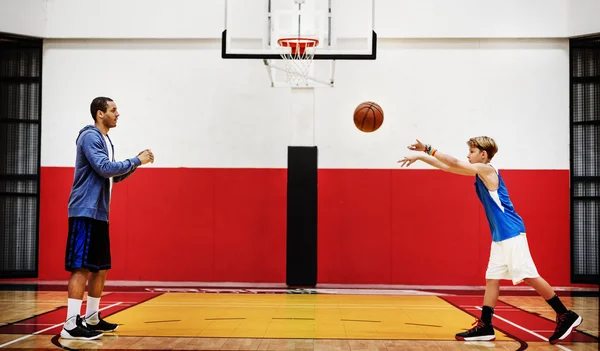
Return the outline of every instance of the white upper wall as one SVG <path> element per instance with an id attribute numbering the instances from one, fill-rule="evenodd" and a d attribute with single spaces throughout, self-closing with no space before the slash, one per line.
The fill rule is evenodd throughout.
<path id="1" fill-rule="evenodd" d="M 271 88 L 261 60 L 224 60 L 220 58 L 220 44 L 204 40 L 47 40 L 44 47 L 42 126 L 42 166 L 74 166 L 76 132 L 92 121 L 88 106 L 95 96 L 108 96 L 114 98 L 121 113 L 117 128 L 111 131 L 118 159 L 132 157 L 145 148 L 151 148 L 158 159 L 151 167 L 286 168 L 287 148 L 298 134 L 308 135 L 319 148 L 319 167 L 324 168 L 397 168 L 396 161 L 407 153 L 406 146 L 418 137 L 463 160 L 466 155 L 466 139 L 487 133 L 498 141 L 500 150 L 494 161 L 503 169 L 569 169 L 569 56 L 567 39 L 487 39 L 383 40 L 376 61 L 338 61 L 336 68 L 336 87 L 314 89 L 314 107 L 302 108 L 310 110 L 299 123 L 294 117 L 297 104 L 308 100 L 299 100 L 285 88 Z M 379 102 L 386 113 L 384 124 L 378 131 L 368 134 L 357 131 L 351 115 L 358 104 L 367 100 Z M 415 163 L 414 168 L 428 166 Z"/>
<path id="2" fill-rule="evenodd" d="M 568 0 L 502 0 L 498 1 L 482 0 L 464 0 L 456 1 L 434 0 L 376 0 L 375 16 L 375 29 L 379 37 L 388 38 L 559 38 L 568 36 L 567 13 Z"/>
<path id="3" fill-rule="evenodd" d="M 156 167 L 287 167 L 287 146 L 293 144 L 298 133 L 310 136 L 319 147 L 320 168 L 395 168 L 395 161 L 406 153 L 404 147 L 417 136 L 458 157 L 465 156 L 465 140 L 475 135 L 487 134 L 496 138 L 501 148 L 495 160 L 501 168 L 540 169 L 568 169 L 569 47 L 567 35 L 598 32 L 598 0 L 376 0 L 375 28 L 380 38 L 377 61 L 337 61 L 335 88 L 315 89 L 313 113 L 305 130 L 299 129 L 293 105 L 299 103 L 288 89 L 271 89 L 263 63 L 256 60 L 222 60 L 220 55 L 225 6 L 223 0 L 0 0 L 0 31 L 51 38 L 44 41 L 42 124 L 42 166 L 73 166 L 76 131 L 92 121 L 88 111 L 91 98 L 101 95 L 114 97 L 122 114 L 118 128 L 111 132 L 118 158 L 129 157 L 150 146 L 157 156 Z M 369 99 L 381 104 L 387 115 L 382 129 L 367 135 L 355 129 L 351 114 L 358 103 Z"/>
<path id="4" fill-rule="evenodd" d="M 562 38 L 600 32 L 600 1 L 596 0 L 413 0 L 375 0 L 375 28 L 380 38 Z M 11 33 L 52 38 L 219 38 L 224 27 L 225 7 L 223 0 L 0 0 L 0 31 Z M 248 3 L 262 4 L 257 0 L 249 0 Z M 348 5 L 354 0 L 347 0 Z"/>
<path id="5" fill-rule="evenodd" d="M 569 2 L 569 11 L 568 15 L 569 31 L 569 36 L 580 36 L 598 33 L 600 33 L 600 0 L 573 0 Z"/>
<path id="6" fill-rule="evenodd" d="M 51 38 L 220 38 L 223 29 L 225 4 L 223 0 L 84 0 L 48 0 L 48 14 L 47 33 L 46 37 Z"/>
<path id="7" fill-rule="evenodd" d="M 37 37 L 44 37 L 46 33 L 46 6 L 47 0 L 0 0 L 0 32 Z"/>

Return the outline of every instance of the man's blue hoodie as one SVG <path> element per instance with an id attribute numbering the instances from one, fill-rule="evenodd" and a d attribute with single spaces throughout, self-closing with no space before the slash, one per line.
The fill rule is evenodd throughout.
<path id="1" fill-rule="evenodd" d="M 68 217 L 89 217 L 97 220 L 108 221 L 110 194 L 110 180 L 112 176 L 115 183 L 123 180 L 133 173 L 137 167 L 141 165 L 140 159 L 136 157 L 120 161 L 109 160 L 108 146 L 112 149 L 114 156 L 114 147 L 109 139 L 110 145 L 106 145 L 103 135 L 95 125 L 89 125 L 80 130 L 76 143 L 77 147 L 75 171 L 73 184 L 68 203 Z"/>

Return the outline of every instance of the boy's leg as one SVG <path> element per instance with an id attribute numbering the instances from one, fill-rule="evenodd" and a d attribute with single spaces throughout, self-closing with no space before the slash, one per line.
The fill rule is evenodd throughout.
<path id="1" fill-rule="evenodd" d="M 561 340 L 565 339 L 576 328 L 582 323 L 582 318 L 576 313 L 567 309 L 549 284 L 541 277 L 535 278 L 525 278 L 524 281 L 536 290 L 553 309 L 557 313 L 556 321 L 557 325 L 553 334 L 549 339 L 550 343 L 554 344 Z"/>
<path id="2" fill-rule="evenodd" d="M 551 299 L 556 295 L 552 287 L 541 277 L 534 278 L 525 278 L 524 281 L 534 289 L 541 296 L 547 301 Z M 566 307 L 560 303 L 564 311 L 561 310 L 560 312 L 555 310 L 558 313 L 563 313 L 567 311 Z"/>
<path id="3" fill-rule="evenodd" d="M 535 289 L 538 294 L 544 298 L 557 314 L 556 321 L 557 324 L 553 335 L 549 338 L 549 342 L 554 344 L 561 340 L 565 339 L 575 328 L 581 324 L 582 318 L 576 313 L 567 309 L 556 294 L 552 288 L 539 274 L 531 256 L 526 235 L 520 235 L 514 242 L 511 263 L 513 273 L 513 280 L 518 281 L 522 278 L 526 283 Z"/>
<path id="4" fill-rule="evenodd" d="M 495 306 L 498 299 L 499 295 L 500 280 L 494 279 L 486 279 L 486 287 L 485 291 L 483 304 L 482 309 L 481 320 L 486 324 L 492 324 L 492 318 L 494 311 Z"/>
<path id="5" fill-rule="evenodd" d="M 458 340 L 467 341 L 490 341 L 495 340 L 495 333 L 491 321 L 493 313 L 493 310 L 498 299 L 499 293 L 499 279 L 486 279 L 486 286 L 484 298 L 484 303 L 482 308 L 481 319 L 477 320 L 474 327 L 464 332 L 456 334 L 455 338 Z"/>
<path id="6" fill-rule="evenodd" d="M 488 265 L 486 272 L 486 285 L 481 317 L 475 322 L 475 326 L 465 332 L 456 334 L 455 339 L 467 341 L 473 340 L 490 341 L 495 340 L 495 333 L 491 321 L 495 305 L 498 299 L 499 293 L 500 279 L 508 279 L 508 266 L 507 266 L 502 243 L 492 242 L 491 244 L 490 255 Z"/>
<path id="7" fill-rule="evenodd" d="M 483 305 L 491 307 L 491 308 L 495 308 L 495 305 L 498 299 L 499 295 L 500 279 L 486 279 L 486 287 L 484 297 Z"/>

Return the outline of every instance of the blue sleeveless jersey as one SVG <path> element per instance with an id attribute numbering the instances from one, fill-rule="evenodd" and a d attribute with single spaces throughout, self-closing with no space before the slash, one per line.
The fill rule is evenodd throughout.
<path id="1" fill-rule="evenodd" d="M 485 210 L 492 235 L 492 241 L 497 242 L 502 241 L 519 235 L 526 232 L 523 220 L 516 212 L 510 199 L 504 181 L 496 169 L 499 181 L 499 186 L 496 192 L 490 192 L 486 187 L 477 174 L 475 184 L 476 192 Z"/>

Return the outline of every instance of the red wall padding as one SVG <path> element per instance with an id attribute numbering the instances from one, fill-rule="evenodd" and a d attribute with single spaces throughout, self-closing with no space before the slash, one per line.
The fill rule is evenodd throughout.
<path id="1" fill-rule="evenodd" d="M 485 276 L 491 240 L 487 219 L 475 192 L 474 177 L 459 176 L 435 170 L 321 170 L 319 174 L 319 283 L 331 283 L 437 285 L 485 285 Z M 555 171 L 501 171 L 514 205 L 525 222 L 531 252 L 540 274 L 553 285 L 570 285 L 569 190 L 569 174 L 567 170 Z"/>
<path id="2" fill-rule="evenodd" d="M 141 168 L 131 178 L 114 186 L 110 221 L 113 264 L 109 279 L 122 280 L 285 283 L 286 205 L 286 169 L 241 169 Z M 484 213 L 474 191 L 474 178 L 454 175 L 434 170 L 398 170 L 320 169 L 319 174 L 319 204 L 318 283 L 349 284 L 465 285 L 483 285 L 491 238 Z M 516 208 L 525 221 L 531 252 L 541 275 L 553 285 L 570 286 L 569 191 L 569 170 L 501 170 Z M 69 276 L 64 270 L 64 254 L 67 229 L 67 202 L 73 175 L 73 168 L 43 167 L 41 176 L 40 249 L 39 278 L 44 280 L 65 279 Z"/>
<path id="3" fill-rule="evenodd" d="M 128 179 L 114 185 L 110 219 L 111 246 L 113 267 L 109 274 L 112 280 L 200 281 L 210 282 L 285 282 L 285 263 L 286 171 L 278 169 L 140 169 Z M 64 256 L 67 228 L 67 203 L 73 176 L 73 169 L 43 167 L 41 175 L 40 261 L 39 279 L 62 279 L 69 276 L 64 270 Z"/>

